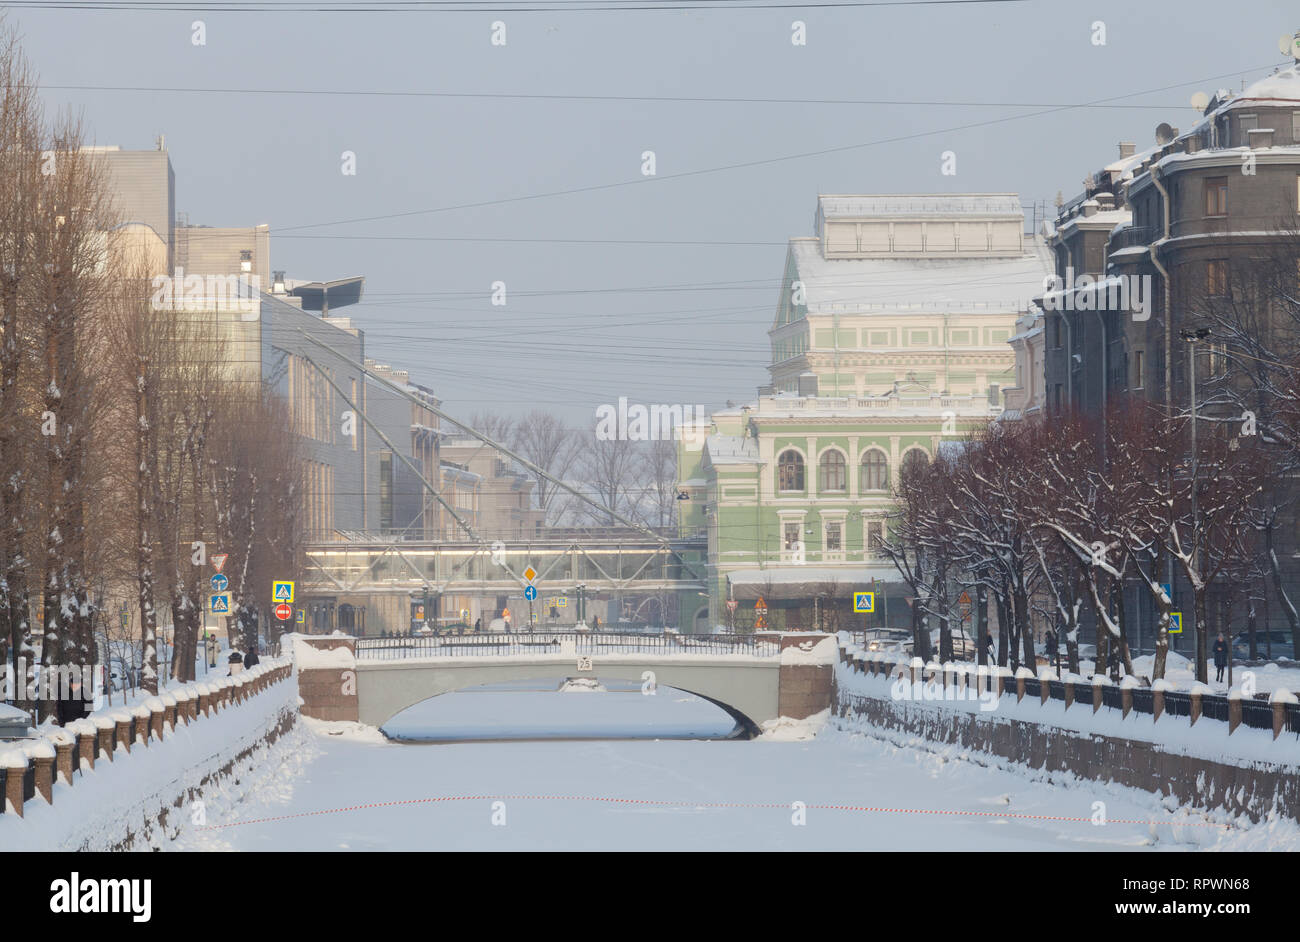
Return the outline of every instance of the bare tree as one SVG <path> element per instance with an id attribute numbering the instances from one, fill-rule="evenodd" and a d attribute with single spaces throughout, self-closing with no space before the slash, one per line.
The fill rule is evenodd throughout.
<path id="1" fill-rule="evenodd" d="M 29 498 L 34 450 L 19 444 L 39 440 L 40 410 L 36 408 L 35 392 L 39 384 L 33 353 L 39 326 L 31 317 L 30 283 L 34 276 L 31 237 L 40 172 L 41 119 L 34 73 L 25 59 L 13 29 L 6 24 L 0 30 L 0 233 L 0 375 L 0 566 L 0 668 L 14 680 L 17 706 L 28 711 L 34 706 L 25 695 L 34 678 L 35 652 L 31 629 L 29 525 L 32 507 Z"/>
<path id="2" fill-rule="evenodd" d="M 539 469 L 552 477 L 566 479 L 574 467 L 580 452 L 584 447 L 582 438 L 571 428 L 565 426 L 559 417 L 549 412 L 533 410 L 516 423 L 510 443 L 513 449 Z M 534 493 L 538 508 L 544 512 L 546 523 L 554 525 L 561 509 L 556 497 L 563 492 L 547 477 L 536 471 L 528 470 L 535 483 Z"/>

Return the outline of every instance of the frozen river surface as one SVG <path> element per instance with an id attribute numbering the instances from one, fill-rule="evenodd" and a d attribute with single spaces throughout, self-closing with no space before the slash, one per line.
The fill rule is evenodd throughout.
<path id="1" fill-rule="evenodd" d="M 206 828 L 186 827 L 173 846 L 186 849 L 291 850 L 516 850 L 543 849 L 682 850 L 1084 850 L 1293 849 L 1299 846 L 1292 824 L 1233 829 L 1161 803 L 1155 796 L 1106 785 L 1049 781 L 1023 770 L 987 767 L 956 751 L 937 754 L 828 726 L 814 739 L 797 742 L 670 738 L 724 736 L 732 721 L 713 705 L 687 694 L 661 689 L 654 698 L 634 692 L 556 693 L 555 684 L 539 683 L 506 690 L 449 694 L 413 708 L 389 723 L 388 733 L 440 741 L 421 744 L 390 742 L 372 728 L 307 721 L 277 745 L 254 780 L 209 799 Z"/>

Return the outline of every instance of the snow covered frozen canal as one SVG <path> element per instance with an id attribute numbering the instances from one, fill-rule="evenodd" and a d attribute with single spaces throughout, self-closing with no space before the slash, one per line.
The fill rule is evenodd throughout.
<path id="1" fill-rule="evenodd" d="M 1275 850 L 1300 848 L 1294 822 L 1224 828 L 1229 819 L 1190 814 L 1143 792 L 1093 783 L 1045 779 L 1023 769 L 989 767 L 957 751 L 934 753 L 828 725 L 815 739 L 796 741 L 664 738 L 724 736 L 732 723 L 716 706 L 669 689 L 652 698 L 626 692 L 563 694 L 525 685 L 511 690 L 451 694 L 422 703 L 393 720 L 389 733 L 442 740 L 433 745 L 390 742 L 372 728 L 307 720 L 275 746 L 257 775 L 207 798 L 206 827 L 187 825 L 170 847 L 187 850 L 980 850 Z"/>

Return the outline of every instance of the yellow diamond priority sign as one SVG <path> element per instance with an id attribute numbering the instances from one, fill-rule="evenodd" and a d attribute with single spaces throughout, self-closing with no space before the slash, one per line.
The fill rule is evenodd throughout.
<path id="1" fill-rule="evenodd" d="M 536 570 L 531 566 L 525 569 L 523 574 L 526 580 L 531 583 L 536 578 L 537 574 Z"/>

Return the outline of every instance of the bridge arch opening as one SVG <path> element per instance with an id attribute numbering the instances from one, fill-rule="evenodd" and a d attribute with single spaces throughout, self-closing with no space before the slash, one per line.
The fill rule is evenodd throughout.
<path id="1" fill-rule="evenodd" d="M 386 737 L 401 742 L 428 743 L 582 739 L 747 739 L 757 735 L 760 727 L 749 717 L 726 702 L 700 692 L 657 683 L 648 694 L 646 682 L 619 678 L 596 676 L 546 675 L 498 683 L 471 683 L 435 692 L 405 707 L 379 725 Z"/>

